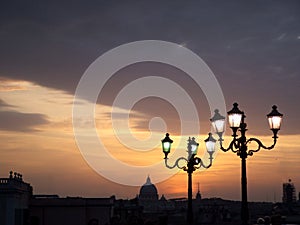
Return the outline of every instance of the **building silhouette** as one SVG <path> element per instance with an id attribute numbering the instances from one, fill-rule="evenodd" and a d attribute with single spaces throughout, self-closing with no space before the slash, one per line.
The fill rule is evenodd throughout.
<path id="1" fill-rule="evenodd" d="M 39 197 L 33 196 L 30 202 L 29 209 L 30 207 L 30 217 L 31 225 L 86 225 L 98 225 L 107 224 L 110 222 L 110 218 L 113 213 L 113 210 L 115 198 L 114 197 L 106 198 L 93 198 L 71 197 L 62 198 L 50 196 Z"/>
<path id="2" fill-rule="evenodd" d="M 285 203 L 295 203 L 297 201 L 296 196 L 296 190 L 294 185 L 291 181 L 291 179 L 289 179 L 290 180 L 286 183 L 283 183 L 283 191 L 282 202 Z"/>
<path id="3" fill-rule="evenodd" d="M 198 190 L 196 195 L 196 199 L 197 201 L 201 201 L 202 197 L 200 191 L 199 182 L 198 185 Z"/>
<path id="4" fill-rule="evenodd" d="M 139 194 L 139 200 L 142 201 L 157 201 L 158 199 L 158 192 L 156 186 L 153 184 L 151 182 L 150 176 L 148 176 L 145 184 L 141 186 Z"/>
<path id="5" fill-rule="evenodd" d="M 26 225 L 29 218 L 29 203 L 32 196 L 32 188 L 30 184 L 24 182 L 21 174 L 11 171 L 8 178 L 0 178 L 0 225 Z"/>
<path id="6" fill-rule="evenodd" d="M 187 212 L 187 198 L 180 198 L 168 199 L 163 195 L 159 197 L 157 188 L 151 181 L 149 176 L 141 187 L 136 197 L 132 199 L 117 199 L 113 196 L 106 198 L 96 198 L 68 197 L 62 198 L 57 195 L 34 195 L 32 186 L 24 181 L 21 174 L 10 172 L 8 178 L 0 178 L 0 225 L 143 225 L 147 224 L 162 225 L 180 225 L 185 224 Z M 232 201 L 219 198 L 202 198 L 198 183 L 198 190 L 193 201 L 194 219 L 195 225 L 211 224 L 226 225 L 235 225 L 240 224 L 240 201 Z M 296 224 L 300 221 L 300 204 L 297 204 L 294 184 L 289 179 L 288 183 L 283 184 L 283 199 L 284 203 L 256 202 L 249 202 L 249 209 L 251 213 L 251 221 L 254 225 L 259 218 L 261 220 L 266 218 L 277 219 L 278 223 L 285 217 L 285 222 Z M 284 204 L 290 202 L 294 204 Z"/>
<path id="7" fill-rule="evenodd" d="M 113 213 L 113 209 L 115 200 L 114 196 L 107 198 L 91 198 L 71 197 L 61 198 L 57 195 L 33 195 L 33 190 L 30 184 L 24 182 L 21 174 L 11 171 L 8 178 L 0 178 L 0 225 L 104 225 L 109 223 Z"/>

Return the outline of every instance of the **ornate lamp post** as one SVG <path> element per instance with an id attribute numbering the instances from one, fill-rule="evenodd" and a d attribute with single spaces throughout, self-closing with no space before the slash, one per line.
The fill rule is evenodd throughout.
<path id="1" fill-rule="evenodd" d="M 210 157 L 209 158 L 210 162 L 209 165 L 205 165 L 202 160 L 198 157 L 196 157 L 199 144 L 196 142 L 194 137 L 188 139 L 187 149 L 188 155 L 188 157 L 182 157 L 178 158 L 172 166 L 168 165 L 168 154 L 170 153 L 171 147 L 173 140 L 171 140 L 168 133 L 167 133 L 165 137 L 162 141 L 162 148 L 165 155 L 165 164 L 167 168 L 172 169 L 176 167 L 183 170 L 187 172 L 188 176 L 188 204 L 187 219 L 187 223 L 188 225 L 192 225 L 193 224 L 193 220 L 192 197 L 192 174 L 195 170 L 201 168 L 199 167 L 209 168 L 212 164 L 213 157 L 212 157 L 215 150 L 215 146 L 216 140 L 213 138 L 211 133 L 209 133 L 209 137 L 205 140 L 207 152 L 208 152 Z M 178 162 L 183 161 L 187 164 L 184 166 L 180 166 Z"/>
<path id="2" fill-rule="evenodd" d="M 220 115 L 218 110 L 215 110 L 215 115 L 210 119 L 215 131 L 219 137 L 220 148 L 225 152 L 230 150 L 235 153 L 241 158 L 241 180 L 242 196 L 241 215 L 242 225 L 248 225 L 249 218 L 249 214 L 247 196 L 247 189 L 246 166 L 246 160 L 247 156 L 252 156 L 254 152 L 258 152 L 261 148 L 269 150 L 274 148 L 278 137 L 277 134 L 280 129 L 281 122 L 283 114 L 279 113 L 276 106 L 274 104 L 272 111 L 267 116 L 269 122 L 270 128 L 273 133 L 273 144 L 267 148 L 258 138 L 246 138 L 247 125 L 245 122 L 245 114 L 238 109 L 238 104 L 234 102 L 232 110 L 228 111 L 228 116 L 229 124 L 233 132 L 233 139 L 230 143 L 228 148 L 223 148 L 223 141 L 222 137 L 224 130 L 225 117 Z M 257 144 L 257 148 L 252 150 L 247 149 L 250 142 L 254 142 Z M 238 137 L 237 133 L 238 129 L 240 132 L 240 137 Z"/>

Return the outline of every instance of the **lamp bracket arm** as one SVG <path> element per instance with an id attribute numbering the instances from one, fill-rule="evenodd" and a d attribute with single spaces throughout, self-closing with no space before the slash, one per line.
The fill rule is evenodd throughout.
<path id="1" fill-rule="evenodd" d="M 211 153 L 210 152 L 210 156 L 209 160 L 210 158 L 210 163 L 207 165 L 204 164 L 202 159 L 200 159 L 200 163 L 199 167 L 195 167 L 196 169 L 200 169 L 202 167 L 206 169 L 210 168 L 211 167 L 213 158 Z"/>
<path id="2" fill-rule="evenodd" d="M 232 152 L 236 153 L 238 151 L 238 139 L 234 138 L 229 145 L 228 148 L 224 148 L 222 144 L 222 142 L 223 141 L 219 140 L 220 144 L 220 149 L 225 152 L 230 151 L 228 150 L 232 150 Z M 235 150 L 236 148 L 237 150 Z"/>
<path id="3" fill-rule="evenodd" d="M 186 158 L 182 157 L 178 158 L 175 162 L 174 165 L 170 166 L 169 164 L 168 166 L 168 158 L 165 158 L 165 166 L 170 169 L 172 169 L 176 167 L 180 168 L 178 169 L 183 169 L 186 167 L 184 166 L 180 166 L 179 163 L 181 160 L 185 160 L 183 161 L 188 162 L 188 160 Z"/>
<path id="4" fill-rule="evenodd" d="M 249 143 L 253 142 L 257 143 L 257 148 L 253 150 L 249 150 L 247 154 L 247 155 L 252 156 L 254 152 L 258 152 L 261 148 L 268 150 L 270 150 L 274 148 L 276 144 L 277 140 L 278 139 L 274 138 L 274 141 L 272 145 L 267 147 L 267 146 L 264 145 L 259 139 L 255 138 L 251 138 L 246 141 L 246 146 Z"/>

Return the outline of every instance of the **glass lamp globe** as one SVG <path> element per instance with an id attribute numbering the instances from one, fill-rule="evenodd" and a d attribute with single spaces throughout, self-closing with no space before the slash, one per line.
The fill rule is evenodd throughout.
<path id="1" fill-rule="evenodd" d="M 272 110 L 267 116 L 269 123 L 271 131 L 272 130 L 280 130 L 281 123 L 283 115 L 284 114 L 282 114 L 277 111 L 277 107 L 275 104 L 272 108 Z"/>
<path id="2" fill-rule="evenodd" d="M 231 109 L 228 113 L 228 117 L 229 123 L 231 128 L 238 128 L 240 127 L 241 119 L 242 121 L 243 112 L 238 109 L 238 105 L 239 104 L 235 103 L 233 105 L 232 111 Z"/>
<path id="3" fill-rule="evenodd" d="M 162 145 L 162 149 L 165 154 L 165 157 L 168 157 L 166 156 L 170 153 L 172 142 L 173 144 L 173 140 L 170 139 L 169 134 L 170 133 L 166 133 L 166 135 L 164 139 L 162 141 L 161 139 Z"/>
<path id="4" fill-rule="evenodd" d="M 220 114 L 218 109 L 217 109 L 213 112 L 215 112 L 214 116 L 210 119 L 212 125 L 216 133 L 222 134 L 224 132 L 225 122 L 225 117 L 221 115 Z"/>
<path id="5" fill-rule="evenodd" d="M 207 139 L 205 140 L 206 148 L 208 153 L 213 153 L 215 151 L 215 147 L 216 141 L 213 137 L 211 133 L 207 134 L 209 135 Z"/>
<path id="6" fill-rule="evenodd" d="M 191 138 L 193 139 L 189 139 L 189 144 L 191 149 L 191 153 L 194 155 L 196 155 L 198 150 L 199 143 L 196 142 L 194 137 Z"/>

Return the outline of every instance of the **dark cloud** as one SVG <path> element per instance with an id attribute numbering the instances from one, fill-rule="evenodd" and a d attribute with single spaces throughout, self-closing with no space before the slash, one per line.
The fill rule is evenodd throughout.
<path id="1" fill-rule="evenodd" d="M 252 1 L 248 3 L 241 3 L 237 1 L 215 2 L 203 1 L 187 3 L 182 1 L 166 1 L 162 2 L 142 1 L 117 2 L 99 1 L 72 1 L 72 4 L 64 2 L 57 3 L 49 1 L 41 3 L 37 1 L 27 1 L 25 2 L 7 2 L 1 7 L 1 52 L 2 56 L 1 67 L 4 75 L 31 80 L 47 86 L 73 91 L 82 74 L 88 65 L 102 53 L 119 45 L 130 41 L 148 39 L 158 39 L 177 42 L 187 42 L 187 46 L 198 53 L 224 74 L 225 64 L 235 70 L 242 70 L 247 71 L 255 65 L 260 68 L 264 65 L 279 63 L 283 64 L 295 62 L 299 59 L 295 45 L 299 46 L 297 38 L 299 34 L 299 2 L 284 3 L 277 1 Z M 285 36 L 278 40 L 284 33 Z M 290 56 L 294 56 L 292 62 Z M 229 75 L 235 77 L 235 73 Z"/>
<path id="2" fill-rule="evenodd" d="M 62 1 L 58 2 L 54 1 L 6 1 L 1 3 L 0 10 L 0 66 L 2 75 L 11 78 L 29 80 L 45 86 L 61 89 L 73 93 L 79 80 L 87 67 L 101 54 L 121 44 L 136 40 L 153 39 L 169 41 L 177 43 L 183 43 L 205 60 L 217 77 L 224 92 L 229 108 L 235 100 L 250 108 L 244 110 L 250 115 L 249 121 L 257 132 L 261 132 L 261 124 L 255 120 L 267 113 L 272 104 L 278 104 L 280 110 L 284 112 L 287 118 L 284 122 L 292 134 L 297 130 L 296 123 L 300 106 L 290 99 L 299 99 L 300 75 L 298 65 L 300 58 L 300 1 L 294 1 L 256 0 L 247 2 L 235 1 L 189 1 L 174 0 L 170 1 L 74 1 L 70 2 Z M 109 99 L 104 99 L 103 103 L 109 104 Z"/>
<path id="3" fill-rule="evenodd" d="M 23 132 L 34 131 L 38 131 L 38 126 L 47 124 L 48 122 L 47 118 L 46 116 L 42 114 L 32 113 L 23 113 L 15 111 L 0 111 L 0 119 L 1 117 L 0 124 L 0 130 L 12 131 Z"/>

